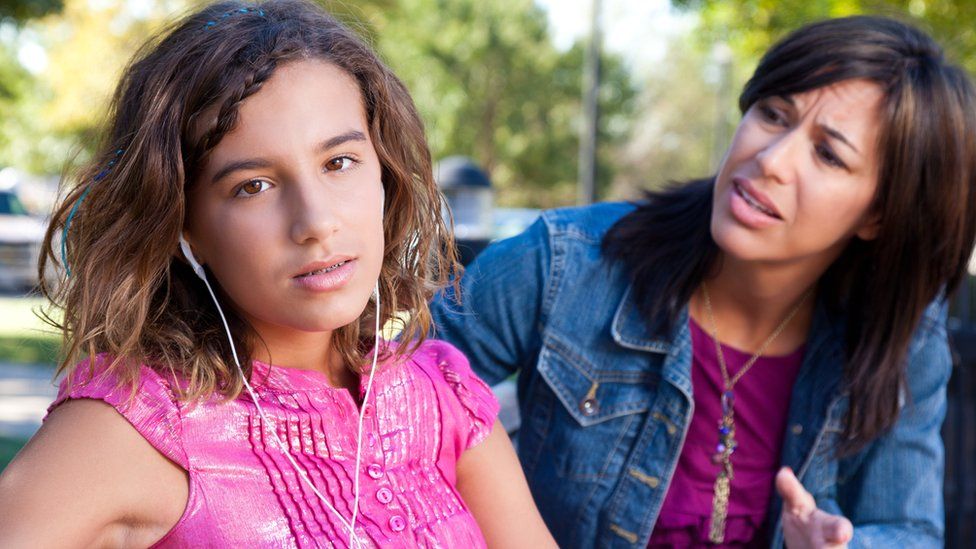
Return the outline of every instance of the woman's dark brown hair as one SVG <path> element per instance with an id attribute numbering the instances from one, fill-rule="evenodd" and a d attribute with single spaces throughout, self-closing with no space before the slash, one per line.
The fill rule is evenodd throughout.
<path id="1" fill-rule="evenodd" d="M 882 17 L 860 16 L 819 22 L 797 30 L 767 51 L 739 98 L 739 108 L 744 114 L 759 99 L 796 94 L 850 79 L 866 79 L 879 85 L 885 94 L 880 107 L 879 180 L 872 207 L 880 214 L 881 228 L 875 241 L 854 240 L 821 278 L 818 291 L 828 305 L 847 316 L 847 359 L 845 371 L 850 400 L 842 453 L 855 451 L 892 426 L 898 415 L 900 390 L 904 388 L 906 354 L 913 334 L 929 302 L 953 293 L 963 279 L 976 236 L 976 213 L 973 209 L 976 169 L 976 102 L 972 85 L 962 70 L 946 62 L 938 45 L 924 33 L 904 23 Z M 647 202 L 619 221 L 605 237 L 604 249 L 609 257 L 625 262 L 632 277 L 647 315 L 666 314 L 672 321 L 718 260 L 719 253 L 709 229 L 713 180 L 708 178 L 647 195 Z"/>
<path id="2" fill-rule="evenodd" d="M 421 120 L 404 85 L 357 36 L 313 4 L 302 0 L 274 0 L 260 3 L 218 2 L 178 21 L 144 46 L 123 74 L 113 99 L 104 139 L 90 164 L 79 170 L 53 214 L 40 264 L 42 274 L 49 262 L 60 263 L 58 239 L 70 217 L 65 246 L 69 270 L 55 287 L 44 285 L 41 290 L 63 314 L 63 320 L 50 320 L 63 331 L 65 352 L 58 371 L 71 371 L 79 358 L 107 352 L 120 378 L 135 385 L 139 363 L 180 373 L 189 383 L 184 396 L 192 398 L 217 391 L 234 398 L 243 387 L 217 314 L 204 288 L 177 251 L 185 215 L 188 190 L 208 153 L 236 126 L 240 105 L 262 88 L 280 66 L 306 58 L 328 61 L 351 75 L 359 83 L 371 138 L 382 166 L 386 209 L 384 223 L 385 251 L 379 282 L 382 301 L 381 323 L 400 319 L 407 344 L 397 348 L 397 353 L 407 353 L 428 333 L 430 318 L 427 303 L 433 292 L 447 282 L 456 268 L 454 246 L 441 215 L 442 200 L 435 184 Z M 334 331 L 333 342 L 350 368 L 358 369 L 373 340 L 373 307 L 368 307 L 359 321 Z M 249 376 L 248 352 L 256 344 L 255 335 L 239 316 L 230 313 L 236 347 L 245 351 L 241 364 Z"/>

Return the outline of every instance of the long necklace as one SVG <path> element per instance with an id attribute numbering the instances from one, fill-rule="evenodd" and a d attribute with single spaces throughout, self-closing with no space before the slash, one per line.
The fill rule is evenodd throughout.
<path id="1" fill-rule="evenodd" d="M 734 405 L 735 399 L 733 390 L 735 385 L 751 368 L 797 313 L 812 291 L 807 291 L 798 303 L 763 343 L 758 350 L 739 370 L 735 375 L 730 377 L 719 339 L 717 325 L 713 313 L 707 285 L 703 282 L 702 287 L 705 305 L 724 385 L 721 397 L 722 416 L 718 424 L 719 441 L 711 461 L 722 466 L 714 484 L 713 504 L 709 536 L 710 542 L 718 544 L 724 542 L 732 480 L 734 475 L 731 457 L 737 446 L 735 436 Z"/>

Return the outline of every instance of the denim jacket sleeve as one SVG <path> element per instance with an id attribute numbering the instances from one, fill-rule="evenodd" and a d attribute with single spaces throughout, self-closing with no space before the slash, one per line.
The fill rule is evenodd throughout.
<path id="1" fill-rule="evenodd" d="M 947 339 L 945 305 L 940 303 L 933 306 L 923 319 L 916 339 L 910 348 L 906 380 L 909 394 L 904 403 L 895 426 L 866 450 L 863 459 L 843 460 L 839 472 L 842 483 L 838 491 L 841 506 L 856 529 L 850 547 L 942 547 L 944 531 L 943 479 L 944 473 L 943 445 L 940 432 L 946 410 L 946 388 L 953 367 Z M 844 472 L 845 465 L 856 469 Z"/>
<path id="2" fill-rule="evenodd" d="M 492 244 L 467 268 L 461 282 L 461 298 L 459 304 L 451 287 L 436 296 L 431 306 L 436 328 L 436 336 L 451 342 L 467 356 L 475 373 L 492 386 L 527 365 L 523 363 L 537 356 L 541 344 L 540 327 L 544 321 L 543 316 L 544 298 L 550 266 L 550 248 L 549 235 L 545 222 L 540 218 L 529 229 L 517 236 Z"/>

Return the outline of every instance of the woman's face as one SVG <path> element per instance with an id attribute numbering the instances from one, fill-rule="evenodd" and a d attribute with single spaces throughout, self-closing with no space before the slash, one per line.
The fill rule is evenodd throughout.
<path id="1" fill-rule="evenodd" d="M 813 265 L 824 269 L 839 255 L 852 237 L 872 239 L 877 233 L 877 217 L 871 208 L 877 187 L 878 171 L 879 106 L 883 96 L 879 86 L 867 80 L 848 80 L 811 91 L 785 97 L 772 97 L 758 101 L 744 115 L 720 168 L 714 189 L 711 231 L 714 239 L 723 252 L 743 261 L 783 264 Z"/>
<path id="2" fill-rule="evenodd" d="M 208 267 L 242 316 L 265 338 L 283 329 L 310 332 L 330 331 L 353 322 L 364 310 L 381 269 L 383 250 L 381 166 L 369 134 L 360 90 L 355 80 L 337 66 L 317 60 L 303 60 L 280 67 L 260 90 L 241 104 L 237 127 L 225 136 L 212 151 L 190 193 L 186 235 L 198 259 Z"/>

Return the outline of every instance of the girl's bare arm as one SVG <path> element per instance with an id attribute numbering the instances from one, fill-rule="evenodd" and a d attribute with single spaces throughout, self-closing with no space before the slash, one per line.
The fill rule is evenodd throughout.
<path id="1" fill-rule="evenodd" d="M 38 432 L 0 475 L 0 548 L 147 547 L 160 538 L 180 519 L 187 500 L 188 489 L 187 473 L 156 450 L 114 408 L 100 401 L 84 399 L 68 401 L 54 410 Z"/>
<path id="2" fill-rule="evenodd" d="M 557 546 L 541 517 L 529 491 L 528 485 L 513 447 L 501 423 L 496 421 L 491 434 L 484 441 L 463 453 L 457 463 L 457 488 L 481 528 L 489 547 L 518 548 L 522 547 L 534 549 Z"/>

